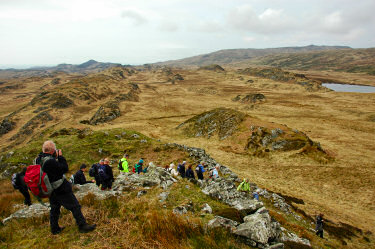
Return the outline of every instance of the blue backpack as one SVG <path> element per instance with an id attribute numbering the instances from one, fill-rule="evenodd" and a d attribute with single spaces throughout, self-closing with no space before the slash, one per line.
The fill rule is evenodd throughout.
<path id="1" fill-rule="evenodd" d="M 98 173 L 101 180 L 107 180 L 109 178 L 106 172 L 106 166 L 104 165 L 100 165 L 98 169 Z"/>

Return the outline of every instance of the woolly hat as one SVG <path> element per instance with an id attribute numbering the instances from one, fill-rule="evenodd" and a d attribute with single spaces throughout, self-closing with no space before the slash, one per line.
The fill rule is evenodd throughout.
<path id="1" fill-rule="evenodd" d="M 144 160 L 143 162 L 143 159 L 140 159 L 139 162 L 139 164 L 143 164 Z"/>

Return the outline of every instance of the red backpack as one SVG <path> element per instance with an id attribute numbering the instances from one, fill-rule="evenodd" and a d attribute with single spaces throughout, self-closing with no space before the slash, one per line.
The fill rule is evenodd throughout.
<path id="1" fill-rule="evenodd" d="M 43 165 L 46 161 L 51 159 L 55 160 L 52 156 L 48 156 L 41 159 L 41 165 L 31 165 L 27 167 L 27 170 L 25 174 L 24 181 L 34 196 L 41 198 L 45 198 L 50 196 L 53 190 L 59 187 L 62 183 L 64 179 L 59 179 L 61 180 L 56 181 L 51 184 L 49 180 L 48 176 L 42 169 Z"/>

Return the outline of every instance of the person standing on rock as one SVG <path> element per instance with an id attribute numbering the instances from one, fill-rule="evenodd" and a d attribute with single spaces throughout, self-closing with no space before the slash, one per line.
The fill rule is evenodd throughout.
<path id="1" fill-rule="evenodd" d="M 62 150 L 56 150 L 56 147 L 53 141 L 45 141 L 42 147 L 42 152 L 36 160 L 36 163 L 41 165 L 42 169 L 47 175 L 51 183 L 58 181 L 63 179 L 62 184 L 54 190 L 49 198 L 50 202 L 50 226 L 52 234 L 59 234 L 65 228 L 59 226 L 58 222 L 60 214 L 60 210 L 61 206 L 72 212 L 78 226 L 79 232 L 83 233 L 93 231 L 96 226 L 95 224 L 89 225 L 81 212 L 81 206 L 73 193 L 71 184 L 65 179 L 64 174 L 68 172 L 68 165 L 65 158 L 62 155 Z"/>
<path id="2" fill-rule="evenodd" d="M 102 184 L 101 190 L 105 190 L 107 189 L 111 190 L 112 186 L 112 184 L 114 181 L 113 171 L 111 166 L 108 164 L 110 163 L 108 158 L 105 158 L 104 161 L 103 165 L 101 165 L 99 169 L 99 173 Z"/>
<path id="3" fill-rule="evenodd" d="M 85 184 L 90 183 L 94 183 L 95 181 L 96 180 L 87 181 L 85 176 L 84 173 L 87 169 L 87 166 L 84 164 L 83 163 L 80 167 L 80 168 L 74 175 L 74 184 L 84 185 Z"/>
<path id="4" fill-rule="evenodd" d="M 244 178 L 243 180 L 237 188 L 237 191 L 246 192 L 250 192 L 250 187 L 249 180 Z"/>
<path id="5" fill-rule="evenodd" d="M 123 158 L 121 159 L 120 160 L 119 164 L 121 164 L 122 168 L 121 166 L 122 170 L 120 168 L 120 172 L 124 173 L 128 173 L 129 171 L 129 167 L 128 169 L 129 164 L 128 162 L 129 156 L 128 154 L 124 154 Z"/>
<path id="6" fill-rule="evenodd" d="M 27 186 L 24 181 L 24 177 L 27 169 L 27 167 L 24 167 L 21 172 L 17 173 L 15 173 L 12 177 L 12 184 L 14 188 L 15 189 L 16 189 L 24 196 L 25 200 L 24 199 L 24 204 L 29 206 L 32 204 L 29 192 Z"/>
<path id="7" fill-rule="evenodd" d="M 323 222 L 324 222 L 323 218 L 323 214 L 321 212 L 318 216 L 317 214 L 316 221 L 316 235 L 321 236 L 319 237 L 323 238 Z"/>

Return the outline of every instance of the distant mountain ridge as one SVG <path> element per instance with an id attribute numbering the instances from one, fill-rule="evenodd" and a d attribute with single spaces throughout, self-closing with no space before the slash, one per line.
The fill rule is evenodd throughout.
<path id="1" fill-rule="evenodd" d="M 284 47 L 276 48 L 256 49 L 251 48 L 243 49 L 229 49 L 221 50 L 207 54 L 200 55 L 186 58 L 178 60 L 172 60 L 164 62 L 154 63 L 157 65 L 182 66 L 202 66 L 212 64 L 226 64 L 240 62 L 250 60 L 255 58 L 273 54 L 277 54 L 296 53 L 318 51 L 341 50 L 352 50 L 352 48 L 345 46 L 324 46 L 308 45 L 310 46 L 294 47 Z"/>
<path id="2" fill-rule="evenodd" d="M 112 67 L 123 66 L 118 63 L 106 63 L 100 62 L 93 60 L 88 61 L 77 65 L 71 64 L 67 64 L 63 63 L 53 67 L 34 67 L 26 69 L 6 69 L 0 70 L 0 78 L 14 77 L 18 77 L 19 75 L 31 77 L 32 76 L 40 76 L 45 75 L 52 74 L 56 72 L 75 73 L 84 74 L 99 72 Z"/>

